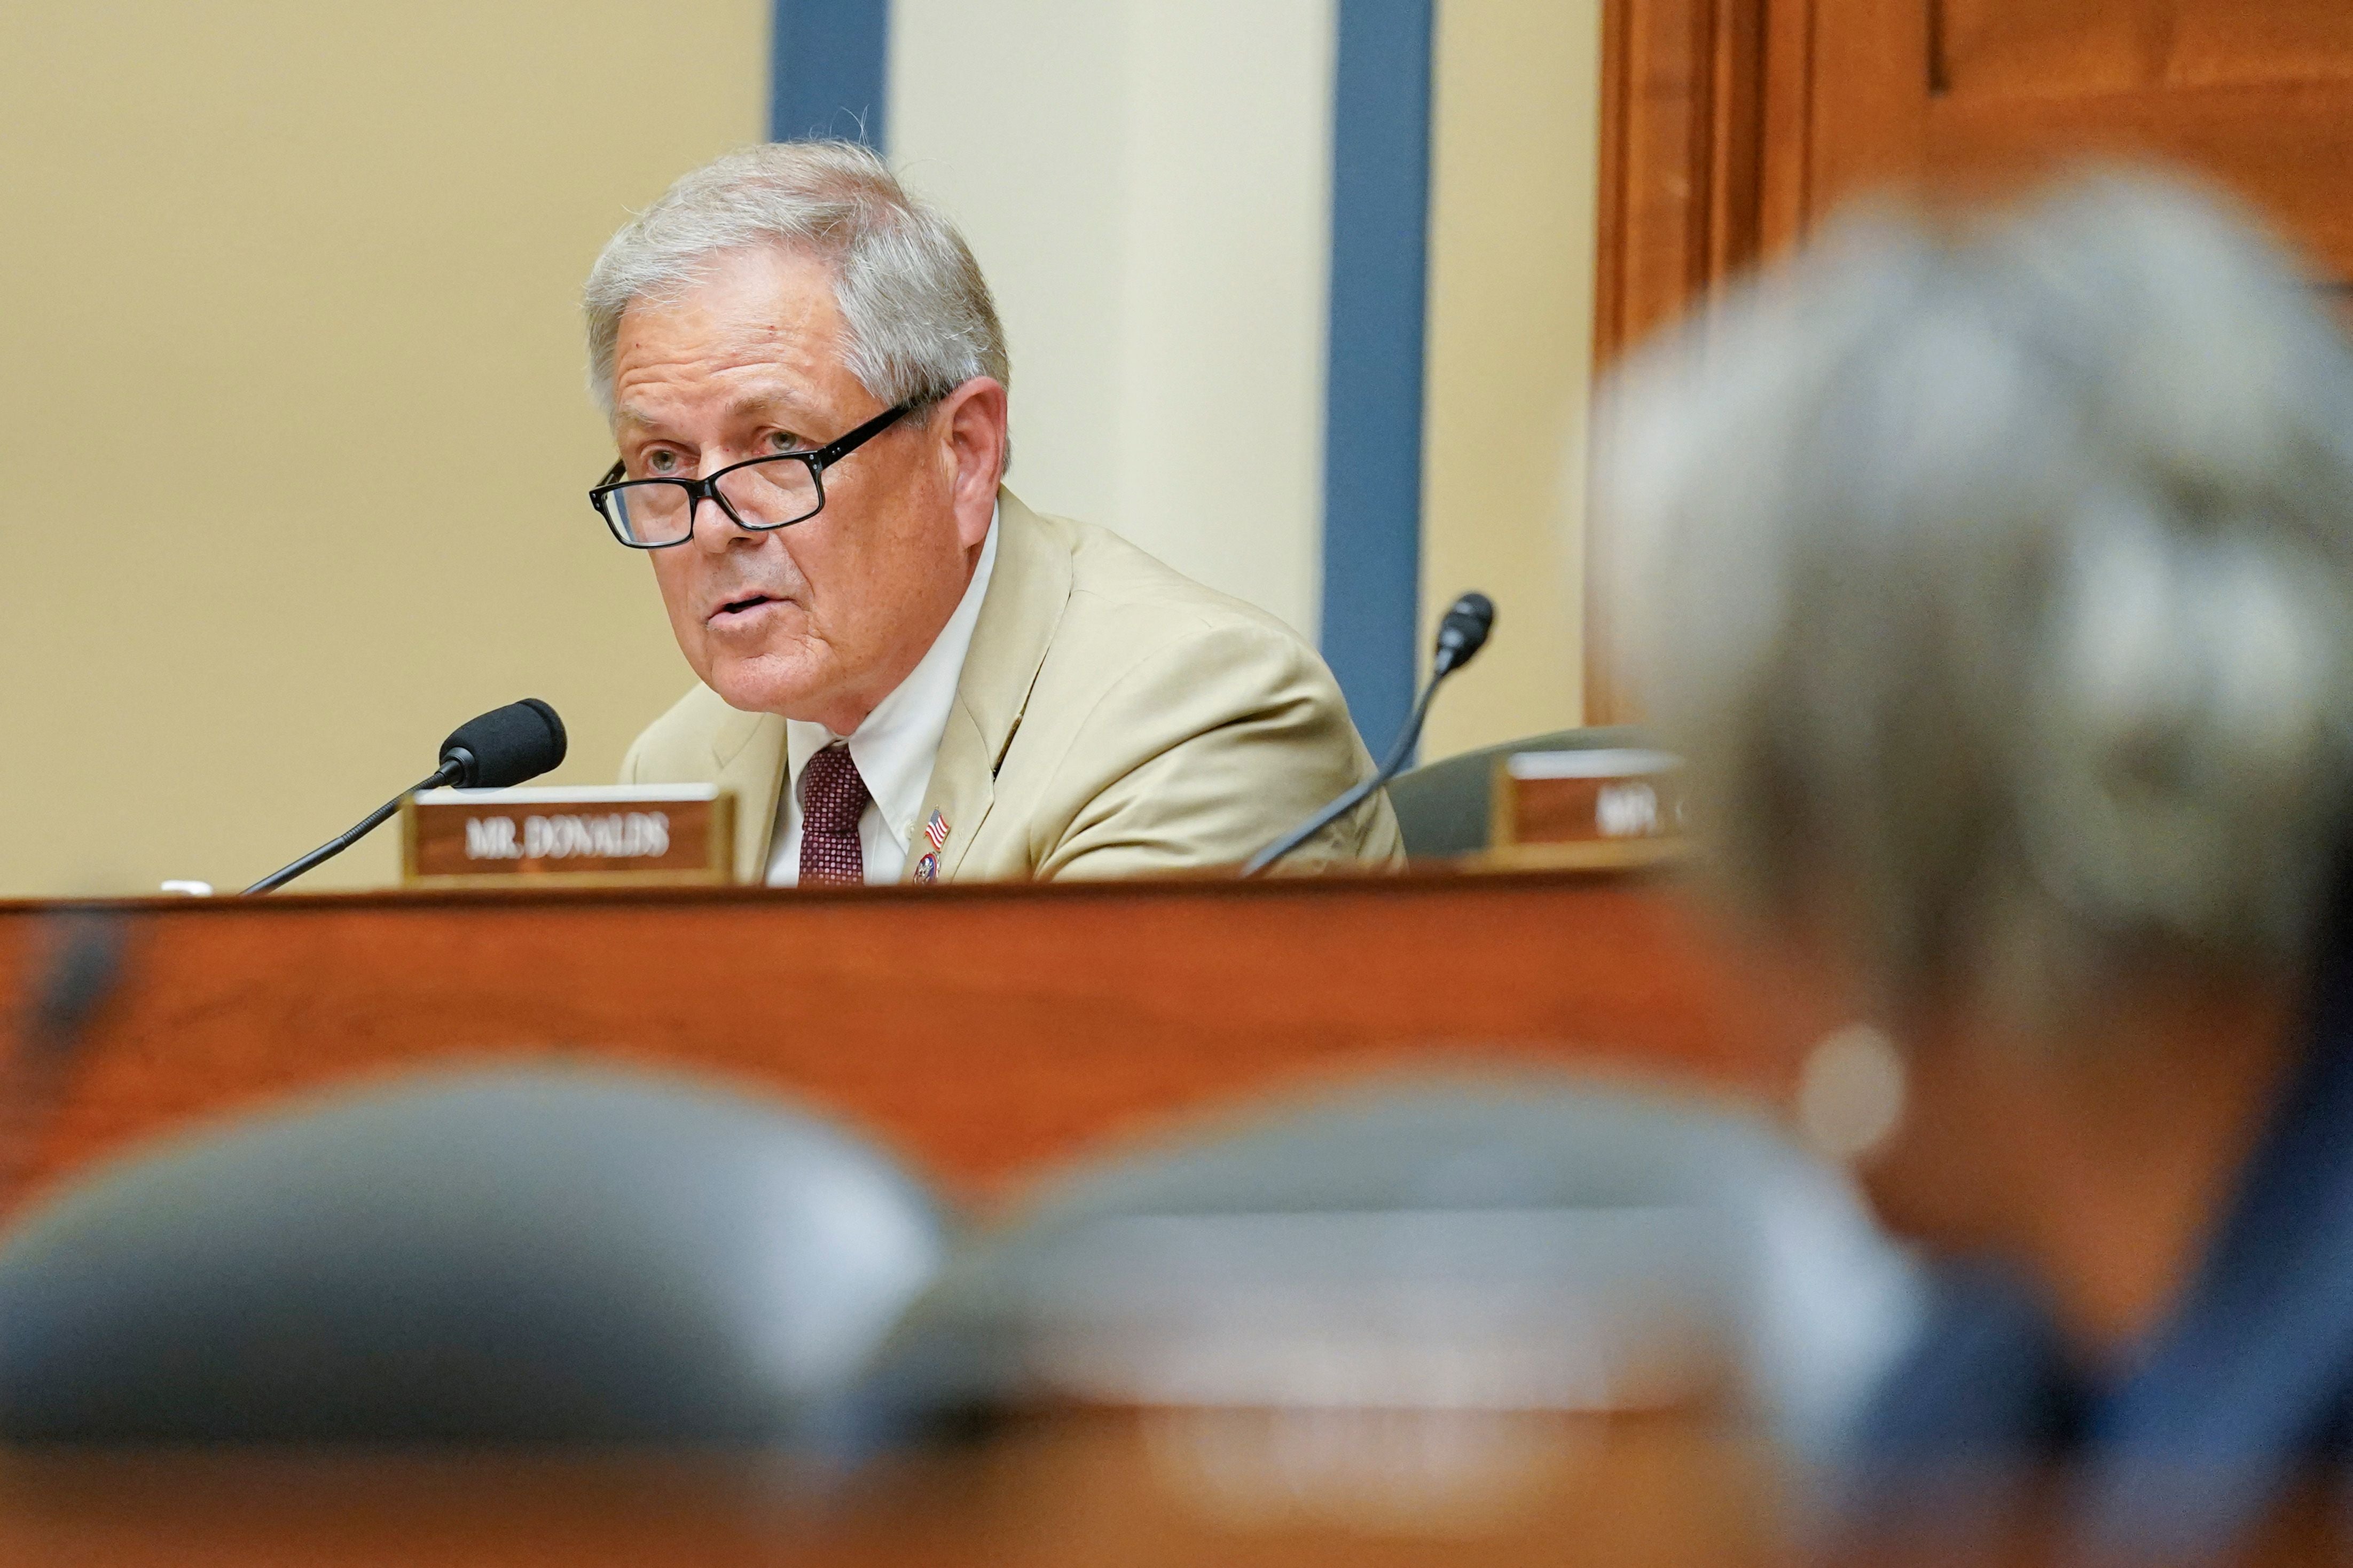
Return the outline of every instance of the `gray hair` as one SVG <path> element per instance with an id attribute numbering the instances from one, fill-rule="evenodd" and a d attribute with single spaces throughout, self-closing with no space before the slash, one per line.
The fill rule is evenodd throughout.
<path id="1" fill-rule="evenodd" d="M 1711 319 L 1649 349 L 1616 380 L 1601 437 L 1602 502 L 1625 540 L 1616 585 L 1630 613 L 1622 657 L 1655 718 L 1692 761 L 1694 793 L 1717 863 L 1774 913 L 1826 919 L 1895 1000 L 1953 985 L 2043 1021 L 2154 957 L 2257 967 L 2295 965 L 2309 955 L 2353 799 L 2353 358 L 2290 264 L 2212 199 L 2144 176 L 2082 176 L 1992 227 L 1959 232 L 1891 211 L 1849 218 L 1784 273 L 1755 281 Z"/>
<path id="2" fill-rule="evenodd" d="M 934 403 L 969 379 L 985 375 L 1010 384 L 1003 331 L 987 286 L 965 240 L 938 210 L 910 196 L 877 155 L 864 146 L 843 140 L 760 144 L 731 153 L 685 175 L 609 240 L 592 268 L 584 293 L 591 391 L 609 420 L 614 412 L 614 363 L 621 317 L 634 300 L 672 299 L 702 279 L 712 258 L 763 244 L 791 247 L 822 259 L 834 273 L 836 302 L 846 329 L 846 366 L 885 405 Z"/>

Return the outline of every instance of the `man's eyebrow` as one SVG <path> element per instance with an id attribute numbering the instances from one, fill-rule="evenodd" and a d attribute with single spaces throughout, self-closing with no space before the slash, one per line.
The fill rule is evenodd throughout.
<path id="1" fill-rule="evenodd" d="M 774 412 L 805 415 L 813 411 L 807 401 L 789 387 L 774 387 L 745 392 L 728 405 L 728 416 L 736 418 Z"/>

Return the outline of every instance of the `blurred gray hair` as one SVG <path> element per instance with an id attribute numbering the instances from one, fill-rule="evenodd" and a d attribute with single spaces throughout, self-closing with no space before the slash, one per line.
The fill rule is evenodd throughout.
<path id="1" fill-rule="evenodd" d="M 2353 788 L 2353 359 L 2289 262 L 2212 199 L 2151 178 L 2105 174 L 2074 180 L 1991 227 L 1959 232 L 1890 211 L 1848 219 L 1787 270 L 1754 282 L 1712 318 L 1645 352 L 1615 383 L 1601 433 L 1602 500 L 1623 539 L 1615 587 L 1628 613 L 1621 658 L 1661 727 L 1692 761 L 1694 793 L 1719 863 L 1771 913 L 1827 921 L 1895 1001 L 1955 986 L 2043 1018 L 2155 958 L 2263 968 L 2303 962 L 2325 909 Z"/>
<path id="2" fill-rule="evenodd" d="M 847 336 L 846 366 L 885 405 L 934 403 L 966 381 L 984 374 L 1009 385 L 1009 366 L 1001 326 L 987 283 L 964 238 L 938 210 L 910 196 L 873 152 L 853 142 L 811 141 L 755 145 L 733 152 L 680 178 L 661 198 L 611 237 L 591 270 L 585 290 L 590 390 L 609 420 L 614 413 L 614 363 L 621 317 L 632 301 L 671 300 L 699 281 L 714 258 L 751 247 L 779 245 L 814 256 L 829 266 Z"/>

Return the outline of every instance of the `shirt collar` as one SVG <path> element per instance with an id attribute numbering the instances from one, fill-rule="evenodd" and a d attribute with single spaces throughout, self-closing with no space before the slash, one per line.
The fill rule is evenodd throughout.
<path id="1" fill-rule="evenodd" d="M 990 579 L 997 550 L 1000 519 L 994 509 L 979 560 L 959 604 L 914 669 L 872 710 L 847 741 L 853 761 L 894 839 L 904 842 L 914 830 L 940 742 L 954 706 L 962 670 Z M 842 738 L 815 721 L 786 720 L 786 739 L 790 787 L 797 789 L 807 759 Z"/>

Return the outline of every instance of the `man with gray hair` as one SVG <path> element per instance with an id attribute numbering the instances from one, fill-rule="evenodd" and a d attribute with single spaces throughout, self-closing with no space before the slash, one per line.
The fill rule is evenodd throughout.
<path id="1" fill-rule="evenodd" d="M 648 552 L 678 642 L 702 683 L 636 740 L 622 766 L 625 783 L 714 782 L 736 793 L 738 879 L 778 884 L 1127 876 L 1238 862 L 1372 771 L 1334 680 L 1313 649 L 1275 618 L 1190 582 L 1103 529 L 1032 512 L 1000 484 L 1008 456 L 1008 358 L 994 304 L 968 247 L 941 215 L 908 195 L 872 152 L 851 142 L 810 142 L 750 147 L 688 174 L 606 246 L 585 289 L 591 389 L 610 418 L 620 458 L 590 499 L 618 542 Z M 1306 846 L 1301 861 L 1393 863 L 1402 853 L 1393 815 L 1377 798 Z"/>

